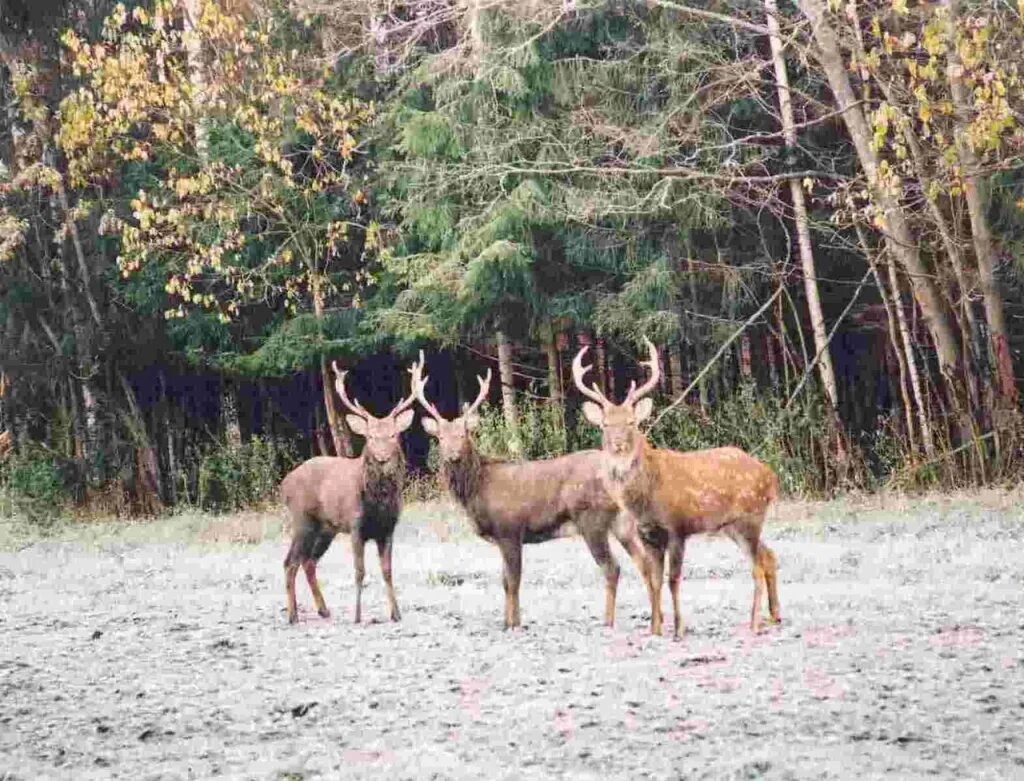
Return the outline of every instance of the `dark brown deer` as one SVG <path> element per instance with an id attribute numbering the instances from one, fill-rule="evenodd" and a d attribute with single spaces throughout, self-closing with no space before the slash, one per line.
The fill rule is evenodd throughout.
<path id="1" fill-rule="evenodd" d="M 688 452 L 654 449 L 640 431 L 640 424 L 652 414 L 653 402 L 645 396 L 656 388 L 661 374 L 656 347 L 645 338 L 650 360 L 641 363 L 650 369 L 650 377 L 639 389 L 634 381 L 621 405 L 613 403 L 594 385 L 588 388 L 582 378 L 591 367 L 581 364 L 587 348 L 580 349 L 572 365 L 575 385 L 590 401 L 584 402 L 583 411 L 588 421 L 601 428 L 604 460 L 602 474 L 606 488 L 619 504 L 635 516 L 649 555 L 648 584 L 652 614 L 652 633 L 662 634 L 661 588 L 664 575 L 665 547 L 669 552 L 669 583 L 672 596 L 676 638 L 682 634 L 682 623 L 679 604 L 679 586 L 686 539 L 700 533 L 722 533 L 734 540 L 751 558 L 755 586 L 750 626 L 754 632 L 760 631 L 762 598 L 766 590 L 772 620 L 781 621 L 776 578 L 777 566 L 775 554 L 759 539 L 767 509 L 778 493 L 778 478 L 769 467 L 735 446 Z"/>
<path id="2" fill-rule="evenodd" d="M 366 440 L 359 458 L 315 456 L 295 468 L 281 482 L 281 497 L 292 519 L 292 543 L 284 563 L 285 569 L 288 617 L 291 624 L 297 621 L 295 582 L 298 567 L 303 568 L 319 614 L 326 618 L 330 615 L 316 577 L 316 565 L 338 533 L 350 534 L 354 561 L 356 596 L 354 621 L 361 622 L 361 596 L 365 574 L 364 549 L 366 541 L 376 541 L 392 621 L 399 621 L 400 615 L 392 581 L 392 540 L 400 512 L 405 466 L 399 435 L 413 422 L 415 395 L 405 398 L 384 418 L 375 418 L 356 400 L 349 400 L 345 388 L 345 373 L 332 363 L 336 376 L 335 387 L 342 401 L 352 414 L 345 416 L 350 428 Z"/>
<path id="3" fill-rule="evenodd" d="M 479 379 L 480 391 L 474 403 L 464 406 L 463 415 L 449 422 L 425 396 L 424 358 L 421 351 L 419 363 L 412 366 L 413 393 L 430 416 L 421 419 L 424 429 L 438 440 L 443 474 L 450 492 L 466 511 L 477 534 L 497 546 L 502 555 L 505 596 L 505 629 L 521 626 L 519 597 L 523 544 L 539 543 L 579 531 L 604 575 L 606 584 L 605 625 L 613 626 L 620 568 L 609 547 L 608 534 L 613 533 L 643 572 L 646 562 L 633 518 L 621 512 L 603 487 L 599 476 L 602 454 L 597 450 L 582 451 L 561 457 L 524 462 L 508 462 L 489 459 L 479 454 L 471 434 L 478 424 L 477 410 L 487 397 L 492 372 Z"/>

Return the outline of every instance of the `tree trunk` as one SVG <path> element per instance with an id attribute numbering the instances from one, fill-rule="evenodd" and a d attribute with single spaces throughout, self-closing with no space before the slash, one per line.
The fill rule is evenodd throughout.
<path id="1" fill-rule="evenodd" d="M 856 229 L 863 253 L 871 268 L 887 316 L 889 341 L 897 360 L 899 376 L 899 387 L 902 400 L 906 427 L 911 448 L 915 451 L 917 447 L 912 404 L 910 394 L 910 379 L 906 356 L 900 344 L 900 331 L 896 317 L 895 308 L 878 271 L 876 259 L 868 244 L 864 230 L 858 225 Z M 898 291 L 894 291 L 894 295 L 898 295 Z M 897 298 L 896 306 L 900 306 Z"/>
<path id="2" fill-rule="evenodd" d="M 510 436 L 510 450 L 515 454 L 521 453 L 522 449 L 519 434 L 518 420 L 514 389 L 514 376 L 512 358 L 512 345 L 503 331 L 498 330 L 495 335 L 497 344 L 499 370 L 504 420 Z"/>
<path id="3" fill-rule="evenodd" d="M 665 349 L 667 354 L 667 379 L 669 387 L 669 391 L 673 399 L 677 397 L 685 388 L 683 381 L 683 370 L 680 345 L 667 344 Z"/>
<path id="4" fill-rule="evenodd" d="M 185 34 L 186 61 L 194 99 L 196 99 L 196 114 L 200 113 L 199 106 L 205 98 L 206 84 L 205 71 L 202 58 L 202 46 L 196 31 L 200 18 L 201 0 L 180 0 L 183 13 L 183 26 Z M 194 127 L 197 153 L 201 159 L 205 158 L 208 146 L 207 137 L 207 129 L 204 121 L 199 120 Z"/>
<path id="5" fill-rule="evenodd" d="M 967 131 L 971 109 L 969 92 L 963 80 L 963 67 L 957 45 L 957 35 L 959 20 L 959 0 L 942 0 L 946 10 L 947 56 L 947 72 L 954 109 L 955 136 L 961 176 L 969 214 L 973 242 L 989 331 L 999 397 L 1005 406 L 1016 406 L 1017 390 L 1009 344 L 1002 296 L 995 277 L 993 244 L 988 220 L 986 199 L 979 176 L 980 164 L 970 143 Z"/>
<path id="6" fill-rule="evenodd" d="M 815 262 L 809 229 L 805 197 L 800 181 L 794 178 L 789 181 L 790 191 L 807 303 L 818 362 L 818 371 L 827 400 L 835 414 L 838 407 L 838 392 L 819 293 Z M 764 0 L 780 110 L 780 114 L 787 157 L 795 155 L 797 144 L 797 138 L 786 64 L 784 58 L 776 0 Z"/>
<path id="7" fill-rule="evenodd" d="M 314 424 L 313 422 L 315 440 L 317 444 L 320 455 L 328 456 L 332 454 L 324 431 L 323 408 L 319 405 L 313 405 L 314 419 Z"/>
<path id="8" fill-rule="evenodd" d="M 687 272 L 691 304 L 697 312 L 698 300 L 698 292 L 696 278 L 696 270 L 690 249 L 689 240 L 686 244 L 687 264 Z M 699 335 L 693 341 L 695 367 L 699 373 L 704 367 L 705 355 L 703 338 Z M 698 380 L 698 392 L 701 408 L 706 411 L 709 404 L 708 382 L 706 376 Z"/>
<path id="9" fill-rule="evenodd" d="M 222 376 L 221 381 L 221 413 L 226 443 L 233 448 L 241 445 L 241 429 L 236 396 L 233 384 Z"/>
<path id="10" fill-rule="evenodd" d="M 607 353 L 604 339 L 600 337 L 595 337 L 594 342 L 594 370 L 597 378 L 595 378 L 602 393 L 614 395 L 614 381 L 613 370 L 607 358 Z"/>
<path id="11" fill-rule="evenodd" d="M 131 427 L 130 433 L 134 442 L 136 453 L 135 473 L 136 491 L 136 498 L 144 515 L 156 515 L 162 508 L 160 497 L 160 478 L 158 460 L 147 430 L 145 420 L 140 408 L 133 388 L 122 372 L 118 369 L 117 376 L 129 408 Z"/>
<path id="12" fill-rule="evenodd" d="M 343 457 L 352 457 L 354 453 L 349 429 L 343 415 L 339 413 L 333 380 L 333 373 L 329 369 L 326 355 L 321 355 L 320 362 L 321 385 L 325 412 L 335 455 Z M 318 276 L 314 274 L 312 288 L 314 314 L 321 327 L 324 319 L 324 299 Z"/>
<path id="13" fill-rule="evenodd" d="M 748 381 L 753 377 L 752 366 L 752 356 L 751 352 L 752 348 L 749 332 L 745 331 L 740 335 L 740 359 L 739 363 L 741 376 L 744 381 Z"/>
<path id="14" fill-rule="evenodd" d="M 911 333 L 901 301 L 899 283 L 895 263 L 891 261 L 888 264 L 889 280 L 892 293 L 895 311 L 904 349 L 908 372 L 918 411 L 920 431 L 926 454 L 930 459 L 935 457 L 934 441 L 931 429 L 925 394 L 922 390 L 920 377 L 913 348 L 914 344 Z"/>
<path id="15" fill-rule="evenodd" d="M 828 20 L 825 0 L 798 0 L 798 5 L 811 24 L 812 33 L 817 45 L 815 55 L 822 66 L 868 180 L 869 192 L 882 220 L 885 239 L 891 255 L 898 260 L 909 276 L 914 294 L 933 340 L 944 380 L 953 398 L 959 400 L 957 373 L 960 366 L 960 350 L 932 278 L 921 257 L 918 245 L 899 201 L 899 195 L 890 189 L 889 183 L 882 181 L 880 156 L 871 143 L 872 133 L 861 105 L 854 93 L 837 35 Z"/>
<path id="16" fill-rule="evenodd" d="M 549 398 L 554 405 L 562 405 L 563 394 L 561 361 L 557 345 L 557 335 L 554 328 L 550 325 L 541 331 L 540 336 L 546 358 L 548 373 Z"/>

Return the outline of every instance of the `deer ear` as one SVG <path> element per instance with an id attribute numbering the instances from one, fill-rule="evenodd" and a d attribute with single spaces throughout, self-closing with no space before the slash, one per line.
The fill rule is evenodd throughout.
<path id="1" fill-rule="evenodd" d="M 472 432 L 478 427 L 480 420 L 479 416 L 474 412 L 468 416 L 464 417 L 464 421 L 466 430 Z"/>
<path id="2" fill-rule="evenodd" d="M 414 417 L 414 410 L 408 409 L 399 414 L 395 421 L 396 428 L 399 433 L 404 431 L 409 428 L 413 421 Z"/>
<path id="3" fill-rule="evenodd" d="M 590 423 L 598 427 L 602 427 L 604 422 L 604 416 L 602 408 L 598 405 L 589 401 L 585 401 L 582 406 L 584 415 Z"/>
<path id="4" fill-rule="evenodd" d="M 653 400 L 650 398 L 643 398 L 634 406 L 634 415 L 636 424 L 640 424 L 650 416 L 653 410 Z"/>
<path id="5" fill-rule="evenodd" d="M 346 422 L 351 430 L 358 435 L 365 437 L 367 432 L 366 420 L 358 416 L 349 414 L 345 416 Z"/>
<path id="6" fill-rule="evenodd" d="M 435 437 L 439 437 L 439 427 L 437 421 L 430 417 L 421 417 L 421 424 L 424 430 L 429 434 Z"/>

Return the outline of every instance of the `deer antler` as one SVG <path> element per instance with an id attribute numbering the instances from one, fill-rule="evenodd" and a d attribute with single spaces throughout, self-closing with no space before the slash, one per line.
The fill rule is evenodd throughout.
<path id="1" fill-rule="evenodd" d="M 389 417 L 395 418 L 415 403 L 416 399 L 415 387 L 413 387 L 409 395 L 400 401 L 396 407 L 389 413 Z M 421 352 L 421 359 L 422 357 L 422 350 Z"/>
<path id="2" fill-rule="evenodd" d="M 463 417 L 467 417 L 475 412 L 486 399 L 487 397 L 492 376 L 490 367 L 488 367 L 485 377 L 477 376 L 477 379 L 480 386 L 480 390 L 477 397 L 473 403 L 464 409 Z"/>
<path id="3" fill-rule="evenodd" d="M 589 389 L 583 382 L 583 377 L 592 367 L 592 365 L 583 366 L 582 359 L 590 346 L 583 346 L 574 358 L 572 365 L 572 371 L 574 382 L 577 388 L 583 395 L 599 404 L 603 407 L 608 407 L 611 403 L 599 389 L 596 383 L 593 383 Z"/>
<path id="4" fill-rule="evenodd" d="M 649 356 L 648 361 L 640 361 L 640 365 L 649 367 L 651 377 L 638 389 L 634 380 L 631 385 L 623 404 L 633 404 L 656 388 L 660 380 L 660 364 L 657 349 L 653 343 L 644 335 L 644 341 L 648 348 Z"/>
<path id="5" fill-rule="evenodd" d="M 350 400 L 345 389 L 345 378 L 348 372 L 340 370 L 335 361 L 332 361 L 332 367 L 336 375 L 335 388 L 342 401 L 350 411 L 365 419 L 371 419 L 374 417 L 356 400 Z"/>
<path id="6" fill-rule="evenodd" d="M 444 420 L 435 406 L 426 399 L 425 394 L 425 387 L 429 377 L 422 374 L 425 364 L 425 358 L 422 350 L 420 350 L 419 357 L 419 361 L 414 363 L 408 370 L 412 377 L 412 392 L 413 396 L 431 416 L 440 421 Z"/>

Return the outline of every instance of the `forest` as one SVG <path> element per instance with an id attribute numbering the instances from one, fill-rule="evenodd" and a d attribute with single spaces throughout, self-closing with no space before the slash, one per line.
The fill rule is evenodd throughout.
<path id="1" fill-rule="evenodd" d="M 379 415 L 409 392 L 408 368 L 423 349 L 434 399 L 445 415 L 476 397 L 476 377 L 492 367 L 496 378 L 479 433 L 481 449 L 495 457 L 538 458 L 596 445 L 598 432 L 584 422 L 568 366 L 579 347 L 590 344 L 600 389 L 619 398 L 640 375 L 644 336 L 656 342 L 665 369 L 648 434 L 654 444 L 684 450 L 737 444 L 773 466 L 790 496 L 828 496 L 848 490 L 949 489 L 1014 482 L 1024 469 L 1024 433 L 1016 373 L 1024 343 L 1024 80 L 1024 3 L 884 0 L 146 0 L 3 0 L 0 6 L 0 513 L 46 523 L 64 514 L 150 515 L 181 506 L 236 510 L 273 499 L 281 475 L 311 454 L 354 455 L 363 443 L 349 431 L 334 389 L 332 363 L 348 371 L 350 393 Z M 437 458 L 417 423 L 403 439 L 413 492 L 431 493 Z"/>

